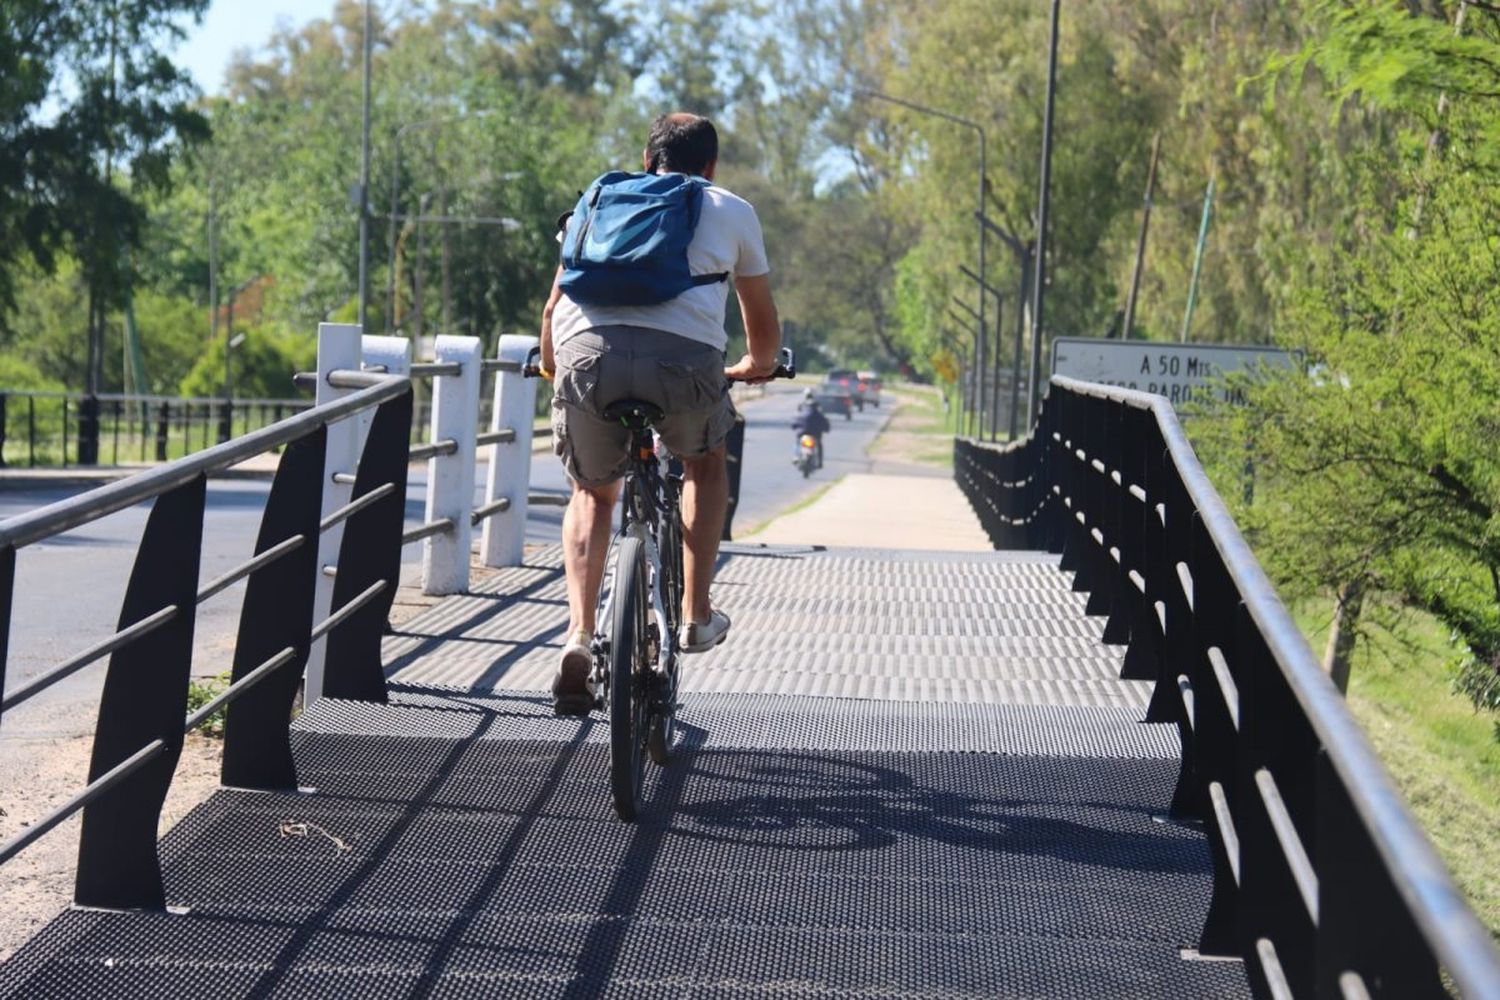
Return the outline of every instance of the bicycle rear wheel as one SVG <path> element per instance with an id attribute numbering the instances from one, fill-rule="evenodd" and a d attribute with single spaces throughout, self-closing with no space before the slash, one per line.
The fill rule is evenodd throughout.
<path id="1" fill-rule="evenodd" d="M 648 621 L 650 602 L 646 579 L 646 557 L 641 539 L 629 536 L 622 540 L 618 551 L 613 592 L 613 618 L 609 658 L 610 733 L 610 780 L 615 809 L 622 820 L 631 821 L 636 817 L 640 805 L 650 705 L 651 645 Z"/>

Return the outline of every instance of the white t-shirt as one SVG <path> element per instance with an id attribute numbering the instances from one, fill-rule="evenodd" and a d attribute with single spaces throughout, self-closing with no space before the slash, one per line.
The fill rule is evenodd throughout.
<path id="1" fill-rule="evenodd" d="M 576 303 L 564 292 L 554 310 L 552 319 L 553 345 L 560 345 L 575 335 L 598 326 L 633 325 L 671 333 L 724 350 L 728 341 L 724 325 L 728 280 L 692 287 L 667 302 L 646 306 L 601 306 Z M 690 272 L 695 275 L 725 272 L 735 277 L 754 277 L 769 273 L 761 227 L 753 207 L 747 201 L 720 187 L 709 185 L 704 188 L 699 221 L 687 253 Z"/>

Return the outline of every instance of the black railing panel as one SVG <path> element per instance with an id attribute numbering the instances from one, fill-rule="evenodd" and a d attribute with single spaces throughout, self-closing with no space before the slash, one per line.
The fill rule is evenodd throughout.
<path id="1" fill-rule="evenodd" d="M 79 905 L 125 909 L 162 909 L 165 905 L 156 845 L 158 820 L 181 750 L 190 676 L 207 478 L 201 474 L 157 498 L 147 521 L 118 622 L 121 629 L 172 605 L 178 610 L 171 621 L 111 655 L 100 705 L 88 778 L 91 784 L 154 741 L 161 741 L 165 750 L 84 809 L 74 898 Z"/>
<path id="2" fill-rule="evenodd" d="M 232 667 L 231 682 L 241 681 L 260 664 L 288 646 L 293 650 L 292 659 L 267 679 L 226 707 L 221 781 L 226 786 L 264 790 L 295 789 L 298 784 L 287 725 L 310 647 L 317 568 L 318 537 L 327 433 L 323 427 L 287 447 L 279 463 L 262 518 L 255 551 L 263 554 L 289 539 L 302 539 L 293 552 L 252 573 L 246 585 Z"/>
<path id="3" fill-rule="evenodd" d="M 372 422 L 356 474 L 352 497 L 356 499 L 392 483 L 396 488 L 379 501 L 354 513 L 346 522 L 339 553 L 331 605 L 336 614 L 383 581 L 384 589 L 329 631 L 323 691 L 325 697 L 385 702 L 387 693 L 380 649 L 384 628 L 399 580 L 405 498 L 412 397 L 410 391 L 380 405 Z"/>
<path id="4" fill-rule="evenodd" d="M 1184 751 L 1171 814 L 1203 820 L 1214 860 L 1214 890 L 1199 949 L 1206 953 L 1235 951 L 1246 959 L 1252 983 L 1261 995 L 1408 997 L 1446 997 L 1448 978 L 1464 997 L 1500 998 L 1500 959 L 1488 934 L 1465 904 L 1352 717 L 1275 593 L 1200 464 L 1170 404 L 1162 397 L 1057 377 L 1030 438 L 999 448 L 964 439 L 955 442 L 955 477 L 996 547 L 1060 550 L 1061 565 L 1090 596 L 1090 611 L 1109 611 L 1108 638 L 1129 637 L 1123 676 L 1155 681 L 1146 721 L 1176 724 Z"/>

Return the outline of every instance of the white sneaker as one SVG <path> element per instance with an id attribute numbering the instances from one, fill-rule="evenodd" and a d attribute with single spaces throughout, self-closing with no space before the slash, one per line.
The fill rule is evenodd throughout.
<path id="1" fill-rule="evenodd" d="M 724 641 L 731 623 L 729 617 L 721 611 L 713 608 L 708 621 L 684 623 L 679 630 L 679 647 L 681 652 L 688 653 L 704 652 L 711 649 Z"/>
<path id="2" fill-rule="evenodd" d="M 554 702 L 554 713 L 558 715 L 587 715 L 593 710 L 595 703 L 595 693 L 592 675 L 593 657 L 588 633 L 581 630 L 574 633 L 564 646 L 552 686 Z"/>

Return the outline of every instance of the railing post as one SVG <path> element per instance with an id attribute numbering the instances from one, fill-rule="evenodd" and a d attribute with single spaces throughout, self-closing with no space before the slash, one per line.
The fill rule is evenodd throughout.
<path id="1" fill-rule="evenodd" d="M 324 517 L 348 502 L 351 495 L 351 486 L 334 481 L 335 474 L 353 474 L 358 464 L 362 437 L 360 417 L 352 417 L 328 426 L 325 460 L 321 483 L 322 499 L 320 517 Z M 348 394 L 351 390 L 337 389 L 328 384 L 328 374 L 337 369 L 359 369 L 361 356 L 361 329 L 358 325 L 321 323 L 318 330 L 318 357 L 315 405 L 322 406 Z M 319 544 L 313 620 L 321 620 L 328 615 L 332 603 L 333 579 L 322 572 L 323 566 L 336 566 L 344 525 L 340 524 L 322 533 Z M 303 704 L 309 705 L 322 696 L 326 638 L 312 643 L 307 662 Z"/>
<path id="2" fill-rule="evenodd" d="M 371 588 L 383 584 L 377 594 L 328 633 L 322 693 L 328 697 L 380 702 L 387 701 L 381 650 L 383 632 L 400 578 L 403 521 L 405 510 L 412 400 L 409 383 L 406 391 L 376 408 L 358 467 L 352 495 L 357 498 L 389 484 L 395 488 L 388 495 L 351 515 L 346 521 L 338 556 L 338 570 L 334 579 L 331 606 L 336 611 L 348 608 Z"/>
<path id="3" fill-rule="evenodd" d="M 363 336 L 358 324 L 319 324 L 318 377 L 315 405 L 325 405 L 356 390 L 336 389 L 328 384 L 328 374 L 334 370 L 358 370 L 364 365 L 383 367 L 388 374 L 408 374 L 411 354 L 410 340 L 401 337 Z M 347 503 L 353 497 L 353 486 L 335 481 L 335 475 L 355 475 L 374 414 L 370 410 L 329 425 L 322 483 L 321 516 L 325 517 Z M 347 521 L 324 531 L 320 544 L 313 620 L 322 620 L 332 611 L 335 580 L 323 571 L 323 567 L 334 567 L 335 573 Z M 326 636 L 313 642 L 307 661 L 304 704 L 310 704 L 322 695 L 327 646 Z"/>
<path id="4" fill-rule="evenodd" d="M 83 812 L 74 899 L 77 905 L 121 909 L 164 909 L 165 901 L 157 849 L 157 830 L 161 811 L 183 743 L 196 611 L 206 482 L 202 475 L 156 498 L 144 532 L 118 620 L 122 629 L 175 604 L 176 616 L 167 624 L 119 649 L 110 657 L 96 728 L 89 774 L 91 783 L 159 739 L 165 748 L 127 780 L 98 796 Z"/>
<path id="5" fill-rule="evenodd" d="M 168 461 L 170 406 L 169 402 L 164 401 L 159 405 L 155 435 L 155 451 L 156 461 L 163 462 Z"/>
<path id="6" fill-rule="evenodd" d="M 96 395 L 87 395 L 80 401 L 79 412 L 77 461 L 80 466 L 97 466 L 99 459 L 99 427 L 100 401 Z"/>
<path id="7" fill-rule="evenodd" d="M 509 499 L 509 508 L 488 518 L 483 523 L 480 548 L 483 564 L 489 567 L 519 566 L 523 560 L 532 452 L 533 426 L 535 415 L 536 384 L 518 371 L 501 371 L 496 372 L 490 430 L 514 429 L 514 440 L 493 444 L 490 449 L 485 498 L 486 505 L 503 498 Z M 530 349 L 539 342 L 534 336 L 506 335 L 499 338 L 496 355 L 501 362 L 523 364 Z"/>
<path id="8" fill-rule="evenodd" d="M 455 376 L 437 376 L 434 381 L 431 429 L 433 441 L 454 440 L 458 448 L 451 454 L 433 456 L 429 461 L 425 519 L 428 523 L 445 518 L 453 520 L 453 530 L 430 536 L 423 542 L 423 594 L 444 595 L 464 592 L 468 589 L 476 467 L 476 448 L 482 356 L 482 344 L 478 337 L 439 335 L 435 339 L 434 358 L 437 363 L 460 363 L 462 372 Z"/>

